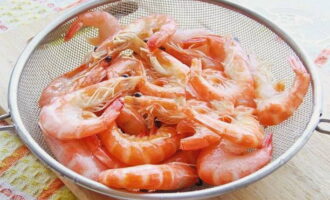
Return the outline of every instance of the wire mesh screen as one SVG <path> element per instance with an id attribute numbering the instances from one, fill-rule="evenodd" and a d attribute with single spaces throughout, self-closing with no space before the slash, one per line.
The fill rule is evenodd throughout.
<path id="1" fill-rule="evenodd" d="M 270 68 L 276 79 L 281 80 L 285 80 L 289 85 L 293 82 L 294 74 L 289 65 L 287 58 L 295 54 L 292 49 L 268 28 L 252 19 L 240 13 L 213 3 L 209 3 L 205 1 L 183 0 L 185 1 L 165 0 L 160 1 L 156 0 L 126 0 L 109 3 L 95 9 L 104 9 L 117 17 L 122 24 L 127 24 L 133 20 L 150 14 L 157 13 L 167 14 L 174 18 L 181 29 L 201 28 L 208 29 L 217 34 L 224 35 L 231 35 L 237 37 L 244 49 L 253 54 Z M 43 139 L 42 134 L 38 126 L 38 119 L 39 109 L 37 103 L 43 88 L 54 78 L 80 65 L 87 52 L 91 51 L 94 48 L 86 42 L 85 37 L 96 36 L 97 30 L 90 28 L 86 28 L 80 31 L 78 35 L 68 42 L 63 42 L 63 36 L 67 29 L 68 22 L 47 35 L 38 47 L 37 47 L 25 66 L 20 78 L 18 94 L 18 105 L 20 114 L 25 126 L 33 137 L 45 150 L 49 151 Z M 291 118 L 276 126 L 269 127 L 265 130 L 274 134 L 274 160 L 290 148 L 293 143 L 299 138 L 305 129 L 310 119 L 313 108 L 313 99 L 312 88 L 310 87 L 303 103 Z"/>

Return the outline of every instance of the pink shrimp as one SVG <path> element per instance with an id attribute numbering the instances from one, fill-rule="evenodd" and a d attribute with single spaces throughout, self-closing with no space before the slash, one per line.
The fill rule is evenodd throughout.
<path id="1" fill-rule="evenodd" d="M 154 134 L 149 134 L 148 136 L 140 137 L 123 133 L 117 126 L 118 125 L 114 124 L 111 129 L 100 134 L 102 142 L 111 155 L 112 155 L 122 162 L 128 165 L 151 164 L 157 164 L 173 155 L 177 151 L 179 144 L 180 139 L 176 132 L 174 128 L 161 126 Z"/>
<path id="2" fill-rule="evenodd" d="M 84 64 L 56 78 L 49 83 L 47 87 L 43 90 L 39 100 L 39 106 L 42 107 L 50 103 L 53 98 L 61 96 L 77 90 L 97 83 L 102 81 L 106 76 L 106 69 L 110 63 L 105 61 L 101 61 L 97 63 L 90 67 L 88 67 L 88 64 Z"/>
<path id="3" fill-rule="evenodd" d="M 112 123 L 118 116 L 122 107 L 122 102 L 119 100 L 112 101 L 122 94 L 134 90 L 140 78 L 138 77 L 132 77 L 130 78 L 119 78 L 106 81 L 93 85 L 57 98 L 49 104 L 43 107 L 40 112 L 39 119 L 39 125 L 43 131 L 43 132 L 59 139 L 77 139 L 93 135 L 104 131 L 109 128 Z M 105 109 L 101 116 L 97 116 L 95 113 L 104 109 Z"/>
<path id="4" fill-rule="evenodd" d="M 237 155 L 225 152 L 220 145 L 216 145 L 205 149 L 200 153 L 197 162 L 197 168 L 199 177 L 204 181 L 209 184 L 214 185 L 219 185 L 228 183 L 236 180 L 246 176 L 256 171 L 264 166 L 269 163 L 272 157 L 272 134 L 269 134 L 265 139 L 264 143 L 261 149 L 256 149 L 255 151 L 241 155 Z"/>
<path id="5" fill-rule="evenodd" d="M 195 169 L 191 167 L 186 163 L 182 163 L 174 162 L 175 163 L 170 163 L 158 165 L 150 165 L 150 164 L 131 167 L 118 169 L 113 169 L 107 170 L 99 174 L 99 181 L 104 184 L 110 187 L 115 188 L 122 188 L 130 190 L 139 190 L 143 189 L 150 190 L 175 190 L 185 188 L 191 186 L 197 182 L 197 175 Z"/>
<path id="6" fill-rule="evenodd" d="M 256 80 L 257 100 L 256 98 L 257 106 L 257 115 L 259 120 L 261 124 L 266 125 L 276 125 L 289 118 L 299 106 L 302 102 L 304 97 L 307 93 L 310 81 L 310 76 L 298 58 L 294 57 L 290 57 L 289 61 L 291 66 L 293 70 L 296 75 L 293 87 L 291 89 L 283 91 L 276 89 L 273 85 L 270 79 L 264 74 L 260 73 L 256 73 Z"/>
<path id="7" fill-rule="evenodd" d="M 99 45 L 103 42 L 109 40 L 109 41 L 113 39 L 114 35 L 115 35 L 119 32 L 121 28 L 119 23 L 117 19 L 107 12 L 103 11 L 94 11 L 90 12 L 87 12 L 82 14 L 78 16 L 70 26 L 68 31 L 65 36 L 64 39 L 66 41 L 70 40 L 82 27 L 86 26 L 90 26 L 98 28 L 99 32 L 98 36 L 94 38 L 88 38 L 88 42 L 93 45 L 95 46 Z"/>
<path id="8" fill-rule="evenodd" d="M 198 122 L 216 133 L 221 136 L 237 144 L 247 147 L 256 148 L 261 146 L 264 135 L 264 130 L 263 128 L 251 113 L 245 111 L 240 113 L 237 109 L 235 116 L 231 117 L 229 122 L 224 121 L 215 118 L 211 115 L 207 113 L 200 113 L 195 110 L 191 108 L 188 108 L 184 110 L 186 114 L 190 119 Z"/>

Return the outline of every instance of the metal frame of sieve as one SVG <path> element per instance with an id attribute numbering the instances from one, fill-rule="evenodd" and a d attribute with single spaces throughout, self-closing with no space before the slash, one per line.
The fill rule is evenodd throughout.
<path id="1" fill-rule="evenodd" d="M 62 176 L 67 177 L 75 183 L 93 191 L 107 195 L 115 198 L 124 199 L 197 199 L 214 197 L 242 187 L 254 182 L 268 175 L 291 159 L 303 146 L 307 142 L 316 127 L 319 132 L 328 133 L 330 132 L 316 126 L 321 122 L 330 122 L 330 120 L 324 119 L 320 119 L 322 113 L 321 110 L 322 100 L 321 85 L 315 69 L 303 50 L 291 37 L 268 19 L 253 11 L 231 2 L 216 0 L 200 0 L 203 2 L 214 4 L 232 10 L 252 19 L 265 26 L 280 37 L 294 52 L 300 59 L 311 75 L 312 79 L 312 86 L 313 92 L 312 96 L 313 102 L 313 110 L 309 122 L 301 135 L 286 152 L 261 169 L 250 175 L 233 182 L 224 185 L 211 187 L 199 190 L 192 191 L 161 193 L 133 193 L 121 190 L 117 190 L 109 188 L 97 182 L 84 177 L 67 168 L 57 161 L 43 149 L 40 145 L 31 135 L 24 124 L 18 108 L 19 84 L 23 70 L 34 51 L 47 35 L 66 22 L 78 14 L 89 9 L 95 8 L 108 3 L 117 2 L 114 0 L 100 0 L 98 1 L 88 2 L 66 12 L 42 31 L 34 37 L 24 50 L 17 62 L 11 76 L 9 87 L 8 98 L 10 113 L 0 116 L 0 120 L 11 117 L 14 123 L 11 125 L 0 127 L 0 130 L 7 130 L 15 128 L 19 136 L 34 154 L 44 163 L 57 172 Z"/>

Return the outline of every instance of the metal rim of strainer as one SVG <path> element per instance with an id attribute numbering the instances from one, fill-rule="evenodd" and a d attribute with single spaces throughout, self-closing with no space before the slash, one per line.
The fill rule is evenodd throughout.
<path id="1" fill-rule="evenodd" d="M 216 0 L 200 0 L 230 9 L 240 13 L 262 24 L 280 36 L 294 51 L 303 63 L 311 75 L 312 79 L 313 97 L 313 101 L 314 105 L 312 114 L 309 122 L 304 132 L 286 152 L 276 159 L 261 169 L 250 175 L 233 182 L 224 185 L 212 187 L 200 190 L 184 192 L 160 193 L 132 193 L 109 188 L 97 182 L 84 177 L 67 168 L 52 157 L 35 141 L 29 133 L 24 125 L 19 112 L 17 99 L 18 93 L 18 88 L 21 74 L 28 59 L 35 49 L 43 39 L 49 33 L 65 22 L 83 11 L 116 1 L 101 0 L 88 2 L 66 12 L 42 31 L 34 37 L 24 50 L 18 60 L 12 73 L 9 85 L 8 98 L 9 107 L 14 124 L 19 136 L 29 148 L 39 159 L 61 175 L 70 179 L 76 183 L 86 188 L 112 197 L 124 199 L 196 199 L 213 197 L 242 187 L 254 182 L 268 175 L 291 159 L 303 146 L 308 140 L 319 122 L 321 114 L 322 97 L 321 92 L 321 85 L 315 69 L 303 50 L 299 45 L 295 43 L 293 39 L 279 27 L 263 16 L 253 11 L 231 2 Z"/>

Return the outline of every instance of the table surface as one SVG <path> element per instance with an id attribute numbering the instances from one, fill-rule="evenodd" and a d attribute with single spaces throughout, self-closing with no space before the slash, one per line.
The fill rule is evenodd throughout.
<path id="1" fill-rule="evenodd" d="M 330 199 L 330 136 L 314 132 L 311 138 L 299 153 L 295 157 L 282 167 L 270 175 L 263 179 L 246 187 L 213 199 L 245 199 L 243 200 L 255 199 Z M 252 5 L 246 0 L 238 0 L 234 2 L 239 2 L 258 11 L 272 19 L 282 27 L 290 32 L 294 37 L 307 51 L 313 60 L 322 49 L 330 47 L 330 41 L 329 39 L 330 25 L 329 21 L 330 15 L 326 9 L 330 7 L 323 4 L 316 4 L 310 1 L 296 1 L 278 1 L 271 3 L 260 0 L 255 0 Z M 28 25 L 22 25 L 16 28 L 0 34 L 0 72 L 0 106 L 7 111 L 7 104 L 6 100 L 7 88 L 11 70 L 20 53 L 29 40 L 50 21 L 57 16 L 54 14 Z M 321 67 L 316 67 L 322 82 L 324 99 L 324 117 L 330 116 L 330 95 L 327 88 L 330 84 L 330 65 L 328 64 Z M 82 194 L 80 189 L 69 183 L 69 188 L 82 199 L 90 199 L 91 195 L 87 193 Z M 316 14 L 314 10 L 318 10 Z"/>

